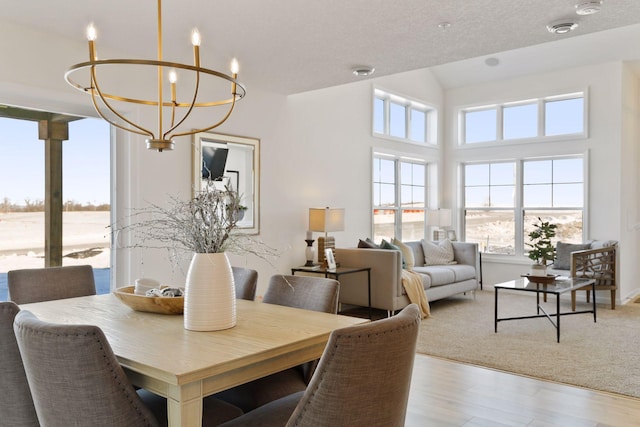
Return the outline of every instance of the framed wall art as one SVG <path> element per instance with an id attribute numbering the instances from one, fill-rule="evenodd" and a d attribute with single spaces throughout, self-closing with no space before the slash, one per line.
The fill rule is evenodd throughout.
<path id="1" fill-rule="evenodd" d="M 243 208 L 237 226 L 237 231 L 249 234 L 259 234 L 260 202 L 260 139 L 207 132 L 194 134 L 192 157 L 192 189 L 194 195 L 203 190 L 208 185 L 223 189 L 228 187 L 240 195 Z"/>

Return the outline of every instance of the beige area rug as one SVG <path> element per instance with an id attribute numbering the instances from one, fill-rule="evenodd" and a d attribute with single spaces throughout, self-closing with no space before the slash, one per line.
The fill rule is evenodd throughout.
<path id="1" fill-rule="evenodd" d="M 556 343 L 556 330 L 546 318 L 505 321 L 498 323 L 498 333 L 494 333 L 494 290 L 476 291 L 476 299 L 469 295 L 450 298 L 431 303 L 431 318 L 422 321 L 417 351 L 424 354 L 543 379 L 640 398 L 640 305 L 631 303 L 612 310 L 606 305 L 597 305 L 597 323 L 593 322 L 593 314 L 580 314 L 562 317 L 560 343 Z M 515 294 L 500 290 L 499 317 L 506 317 L 535 314 L 535 294 Z M 555 312 L 555 295 L 544 306 L 547 312 Z M 570 311 L 570 300 L 563 297 L 561 301 L 561 311 Z M 578 304 L 578 311 L 589 306 L 584 302 Z"/>

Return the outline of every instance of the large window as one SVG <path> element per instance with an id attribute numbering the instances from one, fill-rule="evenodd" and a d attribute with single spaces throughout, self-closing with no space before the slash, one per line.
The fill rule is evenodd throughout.
<path id="1" fill-rule="evenodd" d="M 581 156 L 542 159 L 527 159 L 504 162 L 473 164 L 465 164 L 463 168 L 464 178 L 464 218 L 465 240 L 478 243 L 483 251 L 488 253 L 510 255 L 526 255 L 527 235 L 538 218 L 557 224 L 556 241 L 579 243 L 583 240 L 583 234 L 585 181 L 584 160 Z"/>
<path id="2" fill-rule="evenodd" d="M 419 240 L 424 237 L 425 229 L 425 208 L 427 165 L 423 162 L 402 159 L 391 156 L 376 154 L 373 160 L 373 238 L 377 242 L 384 238 L 388 240 L 394 237 L 400 240 Z"/>
<path id="3" fill-rule="evenodd" d="M 472 144 L 502 141 L 513 141 L 527 139 L 535 140 L 553 138 L 565 135 L 586 135 L 586 109 L 585 96 L 583 92 L 575 93 L 536 99 L 532 99 L 494 105 L 487 105 L 467 108 L 460 111 L 460 143 L 465 144 Z"/>
<path id="4" fill-rule="evenodd" d="M 377 89 L 375 89 L 373 107 L 373 135 L 382 136 L 417 143 L 436 143 L 436 130 L 435 109 L 423 103 Z"/>

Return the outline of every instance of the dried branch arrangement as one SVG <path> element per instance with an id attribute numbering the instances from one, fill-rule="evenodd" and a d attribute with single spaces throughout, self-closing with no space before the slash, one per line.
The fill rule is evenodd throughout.
<path id="1" fill-rule="evenodd" d="M 240 254 L 252 254 L 270 262 L 270 258 L 277 256 L 276 251 L 255 237 L 245 234 L 234 232 L 239 216 L 241 196 L 227 187 L 223 190 L 217 189 L 212 185 L 207 185 L 205 190 L 188 200 L 182 200 L 171 196 L 167 207 L 151 203 L 148 208 L 137 209 L 130 217 L 132 224 L 121 227 L 115 227 L 117 231 L 127 231 L 131 233 L 134 244 L 129 247 L 151 248 L 155 249 L 162 248 L 170 250 L 175 256 L 179 252 L 187 252 L 189 256 L 194 253 L 211 253 L 230 252 Z"/>

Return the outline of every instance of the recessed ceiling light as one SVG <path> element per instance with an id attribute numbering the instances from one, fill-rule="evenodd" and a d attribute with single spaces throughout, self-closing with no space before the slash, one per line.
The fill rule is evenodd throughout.
<path id="1" fill-rule="evenodd" d="M 552 33 L 557 34 L 564 34 L 568 33 L 578 27 L 578 23 L 570 19 L 563 19 L 551 23 L 547 25 L 547 30 Z"/>
<path id="2" fill-rule="evenodd" d="M 590 1 L 577 3 L 575 6 L 577 15 L 589 15 L 594 14 L 600 11 L 602 7 L 603 0 L 597 1 Z"/>
<path id="3" fill-rule="evenodd" d="M 488 66 L 493 67 L 499 65 L 500 62 L 498 58 L 492 57 L 488 57 L 490 58 L 485 59 L 485 64 Z"/>
<path id="4" fill-rule="evenodd" d="M 372 75 L 374 73 L 375 69 L 374 67 L 363 66 L 359 66 L 352 69 L 352 73 L 357 76 L 361 77 L 368 76 Z"/>
<path id="5" fill-rule="evenodd" d="M 451 27 L 451 23 L 447 22 L 442 22 L 438 24 L 438 28 L 439 28 L 443 31 L 445 31 Z"/>

